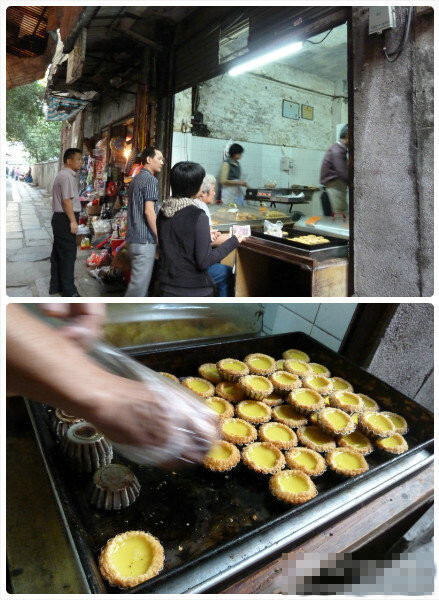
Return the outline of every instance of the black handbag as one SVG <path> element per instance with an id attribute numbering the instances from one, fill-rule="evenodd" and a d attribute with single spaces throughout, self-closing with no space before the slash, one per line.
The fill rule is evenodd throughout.
<path id="1" fill-rule="evenodd" d="M 321 200 L 322 208 L 324 216 L 332 216 L 333 213 L 331 205 L 328 194 L 326 190 L 323 190 L 321 196 Z"/>

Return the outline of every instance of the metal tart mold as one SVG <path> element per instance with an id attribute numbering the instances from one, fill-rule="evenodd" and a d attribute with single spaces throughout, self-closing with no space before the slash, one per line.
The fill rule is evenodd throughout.
<path id="1" fill-rule="evenodd" d="M 126 508 L 135 502 L 139 495 L 141 486 L 136 476 L 127 466 L 121 464 L 113 463 L 107 466 L 99 468 L 93 475 L 90 497 L 90 503 L 100 509 L 107 510 L 117 510 Z"/>
<path id="2" fill-rule="evenodd" d="M 53 411 L 51 415 L 50 424 L 52 430 L 58 439 L 63 438 L 66 433 L 71 426 L 77 423 L 83 422 L 85 420 L 65 413 L 62 409 L 58 408 Z"/>
<path id="3" fill-rule="evenodd" d="M 113 451 L 111 443 L 90 423 L 84 421 L 71 426 L 64 437 L 61 441 L 61 450 L 73 470 L 83 473 L 91 473 L 99 468 L 110 464 L 113 457 Z"/>

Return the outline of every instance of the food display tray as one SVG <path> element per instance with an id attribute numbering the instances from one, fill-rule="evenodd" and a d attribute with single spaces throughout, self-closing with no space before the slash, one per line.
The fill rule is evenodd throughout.
<path id="1" fill-rule="evenodd" d="M 223 556 L 231 557 L 240 544 L 255 541 L 284 522 L 292 532 L 297 519 L 320 509 L 323 503 L 328 503 L 350 491 L 360 482 L 372 493 L 377 481 L 386 477 L 392 486 L 392 468 L 410 454 L 432 448 L 434 425 L 432 413 L 352 362 L 302 332 L 262 337 L 252 335 L 240 340 L 202 343 L 197 347 L 186 346 L 150 351 L 142 349 L 132 353 L 136 359 L 155 370 L 170 372 L 180 377 L 196 375 L 198 366 L 206 362 L 215 362 L 228 356 L 242 359 L 251 352 L 264 352 L 279 359 L 287 348 L 298 348 L 308 353 L 313 361 L 326 365 L 334 376 L 340 376 L 351 382 L 355 390 L 373 397 L 382 408 L 402 414 L 410 425 L 406 437 L 409 447 L 408 452 L 400 456 L 384 457 L 374 452 L 367 457 L 369 471 L 355 478 L 340 482 L 328 472 L 315 480 L 319 495 L 304 505 L 292 507 L 277 500 L 269 493 L 268 479 L 255 475 L 242 464 L 225 474 L 213 473 L 199 466 L 183 471 L 166 472 L 159 469 L 131 464 L 116 455 L 113 461 L 131 465 L 142 486 L 140 497 L 132 506 L 120 511 L 97 510 L 88 503 L 88 486 L 92 476 L 75 474 L 67 469 L 59 450 L 59 445 L 49 427 L 52 408 L 28 400 L 29 413 L 67 533 L 72 541 L 90 593 L 121 593 L 121 589 L 110 586 L 101 576 L 98 567 L 98 555 L 108 539 L 119 533 L 134 529 L 144 529 L 159 538 L 165 549 L 165 568 L 158 576 L 132 589 L 129 593 L 159 593 L 185 578 L 189 580 L 195 572 L 216 558 Z M 350 505 L 350 510 L 360 507 L 362 500 L 361 496 Z M 328 523 L 333 517 L 330 511 L 325 519 Z M 177 593 L 187 591 L 184 585 Z"/>

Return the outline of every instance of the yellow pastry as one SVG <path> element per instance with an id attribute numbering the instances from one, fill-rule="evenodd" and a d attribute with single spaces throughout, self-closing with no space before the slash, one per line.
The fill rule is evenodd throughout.
<path id="1" fill-rule="evenodd" d="M 330 435 L 346 435 L 353 432 L 356 427 L 351 417 L 345 412 L 339 409 L 330 407 L 326 407 L 319 411 L 317 417 L 317 423 L 321 429 Z"/>
<path id="2" fill-rule="evenodd" d="M 271 407 L 277 406 L 283 403 L 285 398 L 281 395 L 275 392 L 273 392 L 273 393 L 263 399 L 262 401 L 266 404 Z"/>
<path id="3" fill-rule="evenodd" d="M 355 431 L 349 434 L 340 436 L 337 440 L 339 447 L 343 447 L 354 450 L 364 455 L 370 454 L 373 450 L 373 446 L 370 440 L 363 434 L 359 431 Z"/>
<path id="4" fill-rule="evenodd" d="M 255 354 L 250 354 L 245 357 L 244 362 L 248 366 L 250 373 L 263 376 L 267 376 L 274 372 L 276 368 L 276 363 L 275 359 L 265 354 L 257 353 L 253 353 Z"/>
<path id="5" fill-rule="evenodd" d="M 283 352 L 282 357 L 284 359 L 297 359 L 304 362 L 309 363 L 310 359 L 309 355 L 306 353 L 300 350 L 296 349 L 290 349 Z"/>
<path id="6" fill-rule="evenodd" d="M 333 386 L 333 390 L 334 392 L 339 391 L 348 391 L 353 392 L 353 387 L 349 382 L 344 379 L 340 377 L 334 377 L 330 378 L 331 383 L 332 381 Z"/>
<path id="7" fill-rule="evenodd" d="M 287 371 L 279 370 L 273 373 L 268 377 L 273 386 L 275 392 L 279 394 L 287 395 L 289 392 L 302 386 L 302 382 L 300 378 L 296 375 Z"/>
<path id="8" fill-rule="evenodd" d="M 303 388 L 295 389 L 288 395 L 287 399 L 294 409 L 299 412 L 307 415 L 320 410 L 325 406 L 325 402 L 322 396 L 315 390 Z"/>
<path id="9" fill-rule="evenodd" d="M 308 415 L 309 417 L 309 423 L 313 425 L 317 425 L 317 418 L 318 412 L 315 412 L 310 415 Z"/>
<path id="10" fill-rule="evenodd" d="M 328 378 L 331 376 L 329 369 L 325 366 L 318 363 L 309 363 L 309 365 L 312 369 L 315 374 L 317 375 L 321 375 Z"/>
<path id="11" fill-rule="evenodd" d="M 270 489 L 273 495 L 287 503 L 295 505 L 302 504 L 314 498 L 317 494 L 317 490 L 314 484 L 308 475 L 301 470 L 284 470 L 272 476 L 269 483 Z"/>
<path id="12" fill-rule="evenodd" d="M 240 402 L 236 406 L 236 415 L 240 418 L 250 422 L 251 423 L 261 423 L 268 422 L 271 418 L 271 408 L 261 401 L 245 400 Z"/>
<path id="13" fill-rule="evenodd" d="M 279 370 L 284 370 L 284 360 L 282 359 L 276 361 L 276 368 Z"/>
<path id="14" fill-rule="evenodd" d="M 145 531 L 128 531 L 115 536 L 107 542 L 100 554 L 99 561 L 99 568 L 104 578 L 108 580 L 111 585 L 118 586 L 122 588 L 131 588 L 155 576 L 162 570 L 164 562 L 164 550 L 158 539 Z"/>
<path id="15" fill-rule="evenodd" d="M 362 432 L 369 437 L 374 438 L 383 438 L 391 436 L 395 433 L 395 427 L 391 419 L 381 413 L 373 412 L 368 412 L 359 414 L 358 425 Z"/>
<path id="16" fill-rule="evenodd" d="M 216 364 L 212 363 L 205 363 L 198 368 L 198 372 L 201 377 L 207 380 L 216 385 L 221 381 L 221 377 L 218 371 Z"/>
<path id="17" fill-rule="evenodd" d="M 289 404 L 284 404 L 277 406 L 273 407 L 272 412 L 272 416 L 273 420 L 284 424 L 292 428 L 300 427 L 307 424 L 307 419 L 305 415 L 301 414 L 297 411 Z"/>
<path id="18" fill-rule="evenodd" d="M 349 448 L 340 448 L 340 447 L 328 452 L 326 456 L 326 461 L 329 467 L 338 474 L 348 477 L 354 477 L 367 471 L 369 467 L 363 455 L 356 451 Z"/>
<path id="19" fill-rule="evenodd" d="M 215 391 L 217 395 L 233 403 L 239 402 L 245 398 L 245 395 L 241 387 L 237 383 L 229 382 L 221 382 L 216 386 Z"/>
<path id="20" fill-rule="evenodd" d="M 249 372 L 248 366 L 243 362 L 236 359 L 228 358 L 219 361 L 216 365 L 219 373 L 222 379 L 229 381 L 237 382 L 241 377 L 248 374 Z"/>
<path id="21" fill-rule="evenodd" d="M 205 400 L 206 405 L 218 414 L 221 419 L 226 419 L 232 417 L 234 413 L 234 409 L 231 403 L 223 398 L 215 396 L 210 397 Z"/>
<path id="22" fill-rule="evenodd" d="M 180 382 L 178 378 L 174 375 L 166 372 L 159 372 L 159 374 L 175 382 L 176 383 L 180 384 Z"/>
<path id="23" fill-rule="evenodd" d="M 266 378 L 262 376 L 254 375 L 246 375 L 239 380 L 239 384 L 246 396 L 255 400 L 262 400 L 268 396 L 273 393 L 273 386 L 271 382 Z"/>
<path id="24" fill-rule="evenodd" d="M 215 388 L 212 383 L 204 379 L 200 378 L 192 377 L 188 377 L 183 380 L 183 385 L 203 398 L 207 398 L 212 397 L 215 393 Z"/>
<path id="25" fill-rule="evenodd" d="M 352 392 L 344 391 L 338 391 L 331 394 L 329 400 L 330 406 L 341 409 L 346 412 L 350 414 L 357 413 L 361 413 L 364 407 L 363 400 L 356 394 Z"/>
<path id="26" fill-rule="evenodd" d="M 302 385 L 306 388 L 311 389 L 317 392 L 321 395 L 326 396 L 332 392 L 333 386 L 332 381 L 324 375 L 320 375 L 312 374 L 311 376 L 304 378 Z"/>
<path id="27" fill-rule="evenodd" d="M 408 429 L 408 424 L 404 417 L 395 413 L 387 411 L 380 412 L 380 414 L 387 416 L 392 422 L 395 428 L 395 433 L 403 435 L 407 433 Z"/>
<path id="28" fill-rule="evenodd" d="M 237 418 L 231 418 L 222 420 L 220 427 L 221 434 L 226 441 L 236 444 L 247 444 L 253 442 L 257 437 L 257 431 L 255 427 L 245 420 Z"/>
<path id="29" fill-rule="evenodd" d="M 274 445 L 268 442 L 255 442 L 244 447 L 242 451 L 242 458 L 244 463 L 250 468 L 258 473 L 269 474 L 275 473 L 283 469 L 285 463 L 285 459 L 281 451 Z"/>
<path id="30" fill-rule="evenodd" d="M 336 446 L 335 441 L 329 435 L 324 432 L 317 426 L 310 425 L 298 428 L 297 435 L 299 442 L 304 446 L 319 452 L 326 452 L 335 448 Z"/>
<path id="31" fill-rule="evenodd" d="M 294 358 L 290 359 L 284 359 L 284 370 L 288 372 L 292 373 L 302 378 L 304 378 L 312 375 L 313 371 L 307 362 Z"/>
<path id="32" fill-rule="evenodd" d="M 283 450 L 291 448 L 297 445 L 297 437 L 294 431 L 284 424 L 276 422 L 269 422 L 260 426 L 258 434 L 261 441 L 271 443 L 279 449 Z"/>
<path id="33" fill-rule="evenodd" d="M 377 447 L 382 451 L 392 454 L 402 454 L 408 450 L 408 446 L 406 441 L 400 433 L 396 433 L 391 436 L 383 439 L 379 439 L 375 442 Z"/>
<path id="34" fill-rule="evenodd" d="M 289 468 L 302 471 L 310 476 L 318 476 L 322 474 L 326 471 L 326 463 L 324 458 L 317 452 L 311 449 L 303 447 L 296 447 L 285 453 L 286 463 Z"/>
<path id="35" fill-rule="evenodd" d="M 363 412 L 370 411 L 375 412 L 379 412 L 380 408 L 376 401 L 368 396 L 364 394 L 360 393 L 356 394 L 362 399 L 364 407 Z"/>
<path id="36" fill-rule="evenodd" d="M 219 441 L 214 444 L 206 455 L 203 462 L 204 466 L 213 471 L 221 472 L 230 470 L 236 466 L 240 461 L 240 452 L 236 446 L 226 441 Z"/>

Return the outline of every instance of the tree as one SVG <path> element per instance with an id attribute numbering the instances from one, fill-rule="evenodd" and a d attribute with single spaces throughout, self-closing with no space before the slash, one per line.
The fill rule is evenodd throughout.
<path id="1" fill-rule="evenodd" d="M 6 138 L 12 142 L 21 142 L 30 155 L 31 159 L 40 162 L 58 158 L 60 147 L 60 135 L 62 123 L 58 121 L 47 121 L 44 112 L 45 101 L 44 103 L 45 83 L 40 80 L 29 84 L 6 91 Z"/>

